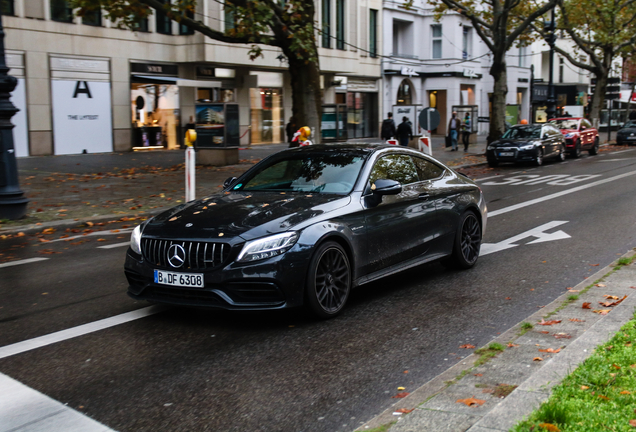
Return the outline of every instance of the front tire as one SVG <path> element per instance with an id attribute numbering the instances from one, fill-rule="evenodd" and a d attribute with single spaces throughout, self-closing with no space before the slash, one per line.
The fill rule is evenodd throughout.
<path id="1" fill-rule="evenodd" d="M 579 158 L 581 155 L 581 147 L 580 140 L 574 144 L 574 149 L 572 154 L 573 158 Z"/>
<path id="2" fill-rule="evenodd" d="M 469 269 L 475 265 L 479 256 L 481 241 L 482 231 L 480 223 L 475 213 L 468 211 L 461 216 L 454 242 L 452 255 L 442 262 L 445 266 L 463 269 Z"/>
<path id="3" fill-rule="evenodd" d="M 598 154 L 599 150 L 599 139 L 597 136 L 594 141 L 594 143 L 592 147 L 589 151 L 589 155 L 593 156 Z"/>
<path id="4" fill-rule="evenodd" d="M 558 158 L 558 162 L 562 162 L 565 161 L 566 157 L 566 149 L 565 145 L 561 145 L 560 153 L 559 154 Z"/>
<path id="5" fill-rule="evenodd" d="M 319 318 L 326 319 L 337 316 L 343 309 L 349 296 L 351 288 L 351 269 L 348 257 L 342 246 L 332 240 L 320 245 L 314 254 L 310 263 L 306 285 L 306 292 L 307 304 L 311 311 Z"/>
<path id="6" fill-rule="evenodd" d="M 543 151 L 540 147 L 539 149 L 538 147 L 537 152 L 535 159 L 535 163 L 538 167 L 539 166 L 543 165 Z"/>

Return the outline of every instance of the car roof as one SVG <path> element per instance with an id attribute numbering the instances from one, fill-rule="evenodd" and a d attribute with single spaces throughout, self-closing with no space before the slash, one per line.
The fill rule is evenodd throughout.
<path id="1" fill-rule="evenodd" d="M 580 120 L 583 118 L 581 117 L 561 117 L 557 118 L 553 118 L 549 120 L 551 121 L 556 120 Z"/>

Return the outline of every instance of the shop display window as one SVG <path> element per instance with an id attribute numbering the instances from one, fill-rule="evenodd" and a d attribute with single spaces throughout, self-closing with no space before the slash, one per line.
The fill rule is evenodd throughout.
<path id="1" fill-rule="evenodd" d="M 250 88 L 251 110 L 251 140 L 252 144 L 270 143 L 281 143 L 286 141 L 284 132 L 285 120 L 283 104 L 282 88 Z"/>
<path id="2" fill-rule="evenodd" d="M 162 147 L 173 149 L 180 147 L 178 134 L 179 126 L 179 91 L 177 85 L 131 83 L 131 100 L 133 131 L 133 147 L 137 148 L 146 147 Z"/>
<path id="3" fill-rule="evenodd" d="M 228 103 L 235 102 L 235 89 L 211 88 L 197 88 L 197 102 L 207 102 L 224 103 Z"/>

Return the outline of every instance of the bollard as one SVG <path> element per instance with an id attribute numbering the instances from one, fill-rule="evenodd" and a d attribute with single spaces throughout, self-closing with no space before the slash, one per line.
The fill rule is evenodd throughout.
<path id="1" fill-rule="evenodd" d="M 185 157 L 185 177 L 186 184 L 185 191 L 185 201 L 188 202 L 195 200 L 195 193 L 196 183 L 195 178 L 196 158 L 196 154 L 193 146 L 193 142 L 196 141 L 196 132 L 191 129 L 186 132 L 185 141 L 186 148 Z"/>

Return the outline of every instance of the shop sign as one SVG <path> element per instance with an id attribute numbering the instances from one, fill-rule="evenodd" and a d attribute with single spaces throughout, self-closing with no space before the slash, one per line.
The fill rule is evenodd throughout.
<path id="1" fill-rule="evenodd" d="M 374 92 L 378 91 L 377 88 L 377 80 L 368 80 L 360 79 L 348 78 L 347 86 L 347 90 L 351 92 L 352 91 L 365 91 Z"/>
<path id="2" fill-rule="evenodd" d="M 478 117 L 477 119 L 478 123 L 489 123 L 490 121 L 489 117 Z"/>
<path id="3" fill-rule="evenodd" d="M 401 75 L 409 76 L 409 77 L 413 76 L 418 75 L 414 68 L 405 66 L 401 68 Z"/>
<path id="4" fill-rule="evenodd" d="M 52 56 L 50 60 L 51 71 L 62 71 L 87 72 L 108 73 L 110 69 L 108 60 L 96 59 L 88 59 L 64 57 L 56 57 Z"/>
<path id="5" fill-rule="evenodd" d="M 473 78 L 478 78 L 478 76 L 476 73 L 474 69 L 468 68 L 463 68 L 463 75 L 464 77 Z"/>
<path id="6" fill-rule="evenodd" d="M 53 119 L 54 145 L 56 155 L 67 154 L 91 153 L 112 152 L 111 88 L 108 82 L 87 81 L 51 80 Z"/>
<path id="7" fill-rule="evenodd" d="M 164 75 L 177 76 L 178 74 L 178 65 L 164 64 L 140 63 L 131 63 L 131 72 L 135 73 Z"/>
<path id="8" fill-rule="evenodd" d="M 215 76 L 215 68 L 211 67 L 196 66 L 196 76 L 199 78 L 214 78 Z"/>

